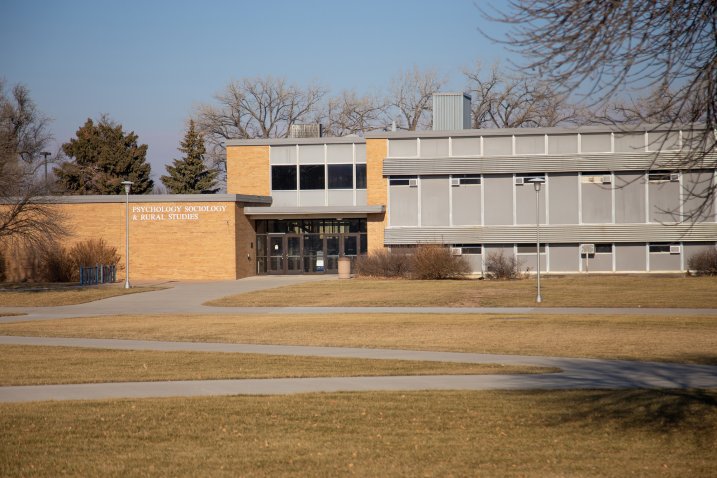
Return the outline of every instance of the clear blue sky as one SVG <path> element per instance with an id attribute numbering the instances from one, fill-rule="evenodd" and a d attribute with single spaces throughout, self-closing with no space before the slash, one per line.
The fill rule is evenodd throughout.
<path id="1" fill-rule="evenodd" d="M 352 88 L 360 93 L 385 92 L 392 76 L 415 65 L 421 68 L 435 68 L 450 78 L 449 90 L 463 90 L 462 69 L 479 59 L 485 64 L 507 57 L 504 49 L 481 36 L 478 26 L 500 38 L 503 28 L 483 21 L 472 0 L 366 0 L 350 2 L 335 0 L 216 1 L 104 0 L 3 0 L 0 10 L 0 74 L 10 86 L 20 82 L 27 86 L 40 111 L 52 118 L 51 130 L 56 139 L 52 152 L 71 138 L 88 117 L 97 118 L 103 113 L 138 134 L 140 142 L 149 144 L 148 157 L 155 180 L 165 172 L 163 165 L 180 156 L 177 148 L 185 130 L 185 121 L 198 103 L 212 103 L 212 97 L 233 79 L 265 75 L 282 76 L 301 85 L 317 81 L 335 93 Z M 493 0 L 490 5 L 499 8 L 504 0 Z"/>

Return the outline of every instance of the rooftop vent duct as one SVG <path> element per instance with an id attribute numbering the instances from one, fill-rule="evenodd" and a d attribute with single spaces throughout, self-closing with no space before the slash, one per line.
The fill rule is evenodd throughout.
<path id="1" fill-rule="evenodd" d="M 322 125 L 317 123 L 315 124 L 294 124 L 290 125 L 289 138 L 318 138 L 322 137 Z"/>
<path id="2" fill-rule="evenodd" d="M 443 131 L 471 129 L 471 98 L 469 94 L 465 93 L 434 93 L 433 98 L 433 131 Z"/>

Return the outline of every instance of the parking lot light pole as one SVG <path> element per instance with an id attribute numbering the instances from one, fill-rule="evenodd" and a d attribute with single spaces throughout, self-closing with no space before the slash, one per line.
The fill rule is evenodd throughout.
<path id="1" fill-rule="evenodd" d="M 47 151 L 43 151 L 39 154 L 42 155 L 44 159 L 44 187 L 45 191 L 43 192 L 47 193 L 48 185 L 48 156 L 51 156 L 51 153 Z"/>
<path id="2" fill-rule="evenodd" d="M 126 276 L 124 289 L 130 289 L 129 274 L 129 217 L 128 198 L 131 187 L 134 182 L 128 181 L 124 181 L 121 183 L 124 187 L 126 198 L 126 227 L 125 231 L 126 239 L 125 260 L 126 264 Z"/>
<path id="3" fill-rule="evenodd" d="M 541 185 L 546 181 L 541 178 L 535 178 L 530 182 L 533 182 L 536 193 L 536 246 L 537 268 L 537 286 L 536 303 L 541 303 L 542 301 L 540 281 L 540 271 L 541 267 L 540 254 L 540 196 Z"/>

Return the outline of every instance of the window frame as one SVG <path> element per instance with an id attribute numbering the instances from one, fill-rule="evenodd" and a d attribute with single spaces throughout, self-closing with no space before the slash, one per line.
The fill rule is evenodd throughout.
<path id="1" fill-rule="evenodd" d="M 299 178 L 298 185 L 300 191 L 317 191 L 326 190 L 326 168 L 324 164 L 307 164 L 305 165 L 299 165 L 298 180 Z M 321 171 L 321 187 L 317 187 L 319 183 L 314 179 L 308 178 L 305 181 L 305 173 L 303 172 L 308 170 Z M 308 183 L 313 187 L 305 187 L 304 183 Z"/>
<path id="2" fill-rule="evenodd" d="M 271 191 L 296 191 L 298 187 L 298 182 L 297 165 L 271 165 Z M 275 184 L 275 172 L 279 173 L 282 170 L 289 171 L 293 171 L 293 188 L 287 187 L 276 187 Z M 284 173 L 279 176 L 284 176 Z"/>
<path id="3" fill-rule="evenodd" d="M 355 183 L 355 189 L 367 189 L 367 172 L 365 163 L 356 163 L 354 171 Z"/>
<path id="4" fill-rule="evenodd" d="M 482 255 L 482 244 L 462 243 L 464 244 L 453 244 L 449 247 L 454 248 L 461 248 L 461 255 Z M 476 248 L 479 252 L 474 252 Z"/>
<path id="5" fill-rule="evenodd" d="M 351 164 L 328 164 L 326 174 L 326 187 L 330 190 L 351 190 L 354 186 L 354 166 Z M 340 168 L 347 169 L 349 173 L 349 182 L 347 186 L 345 182 L 347 176 L 346 174 L 342 174 L 335 176 L 332 175 L 332 169 L 336 170 Z M 338 178 L 344 179 L 344 184 L 331 184 Z"/>

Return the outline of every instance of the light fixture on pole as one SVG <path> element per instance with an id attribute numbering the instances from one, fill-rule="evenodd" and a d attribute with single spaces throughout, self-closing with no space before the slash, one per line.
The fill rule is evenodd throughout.
<path id="1" fill-rule="evenodd" d="M 126 270 L 125 279 L 125 289 L 130 289 L 129 274 L 129 215 L 128 200 L 130 189 L 134 182 L 128 181 L 124 181 L 120 184 L 123 184 L 126 195 L 126 209 L 125 213 L 126 217 L 126 228 L 125 232 L 126 238 L 125 261 Z"/>
<path id="2" fill-rule="evenodd" d="M 540 195 L 541 185 L 545 182 L 545 178 L 536 178 L 531 180 L 534 185 L 536 193 L 536 246 L 537 268 L 537 286 L 536 303 L 541 303 L 542 301 L 540 281 L 540 271 L 541 267 L 540 254 Z"/>
<path id="3" fill-rule="evenodd" d="M 45 189 L 47 189 L 48 169 L 48 162 L 47 157 L 51 155 L 51 153 L 46 151 L 44 151 L 40 153 L 44 158 L 44 183 Z"/>

